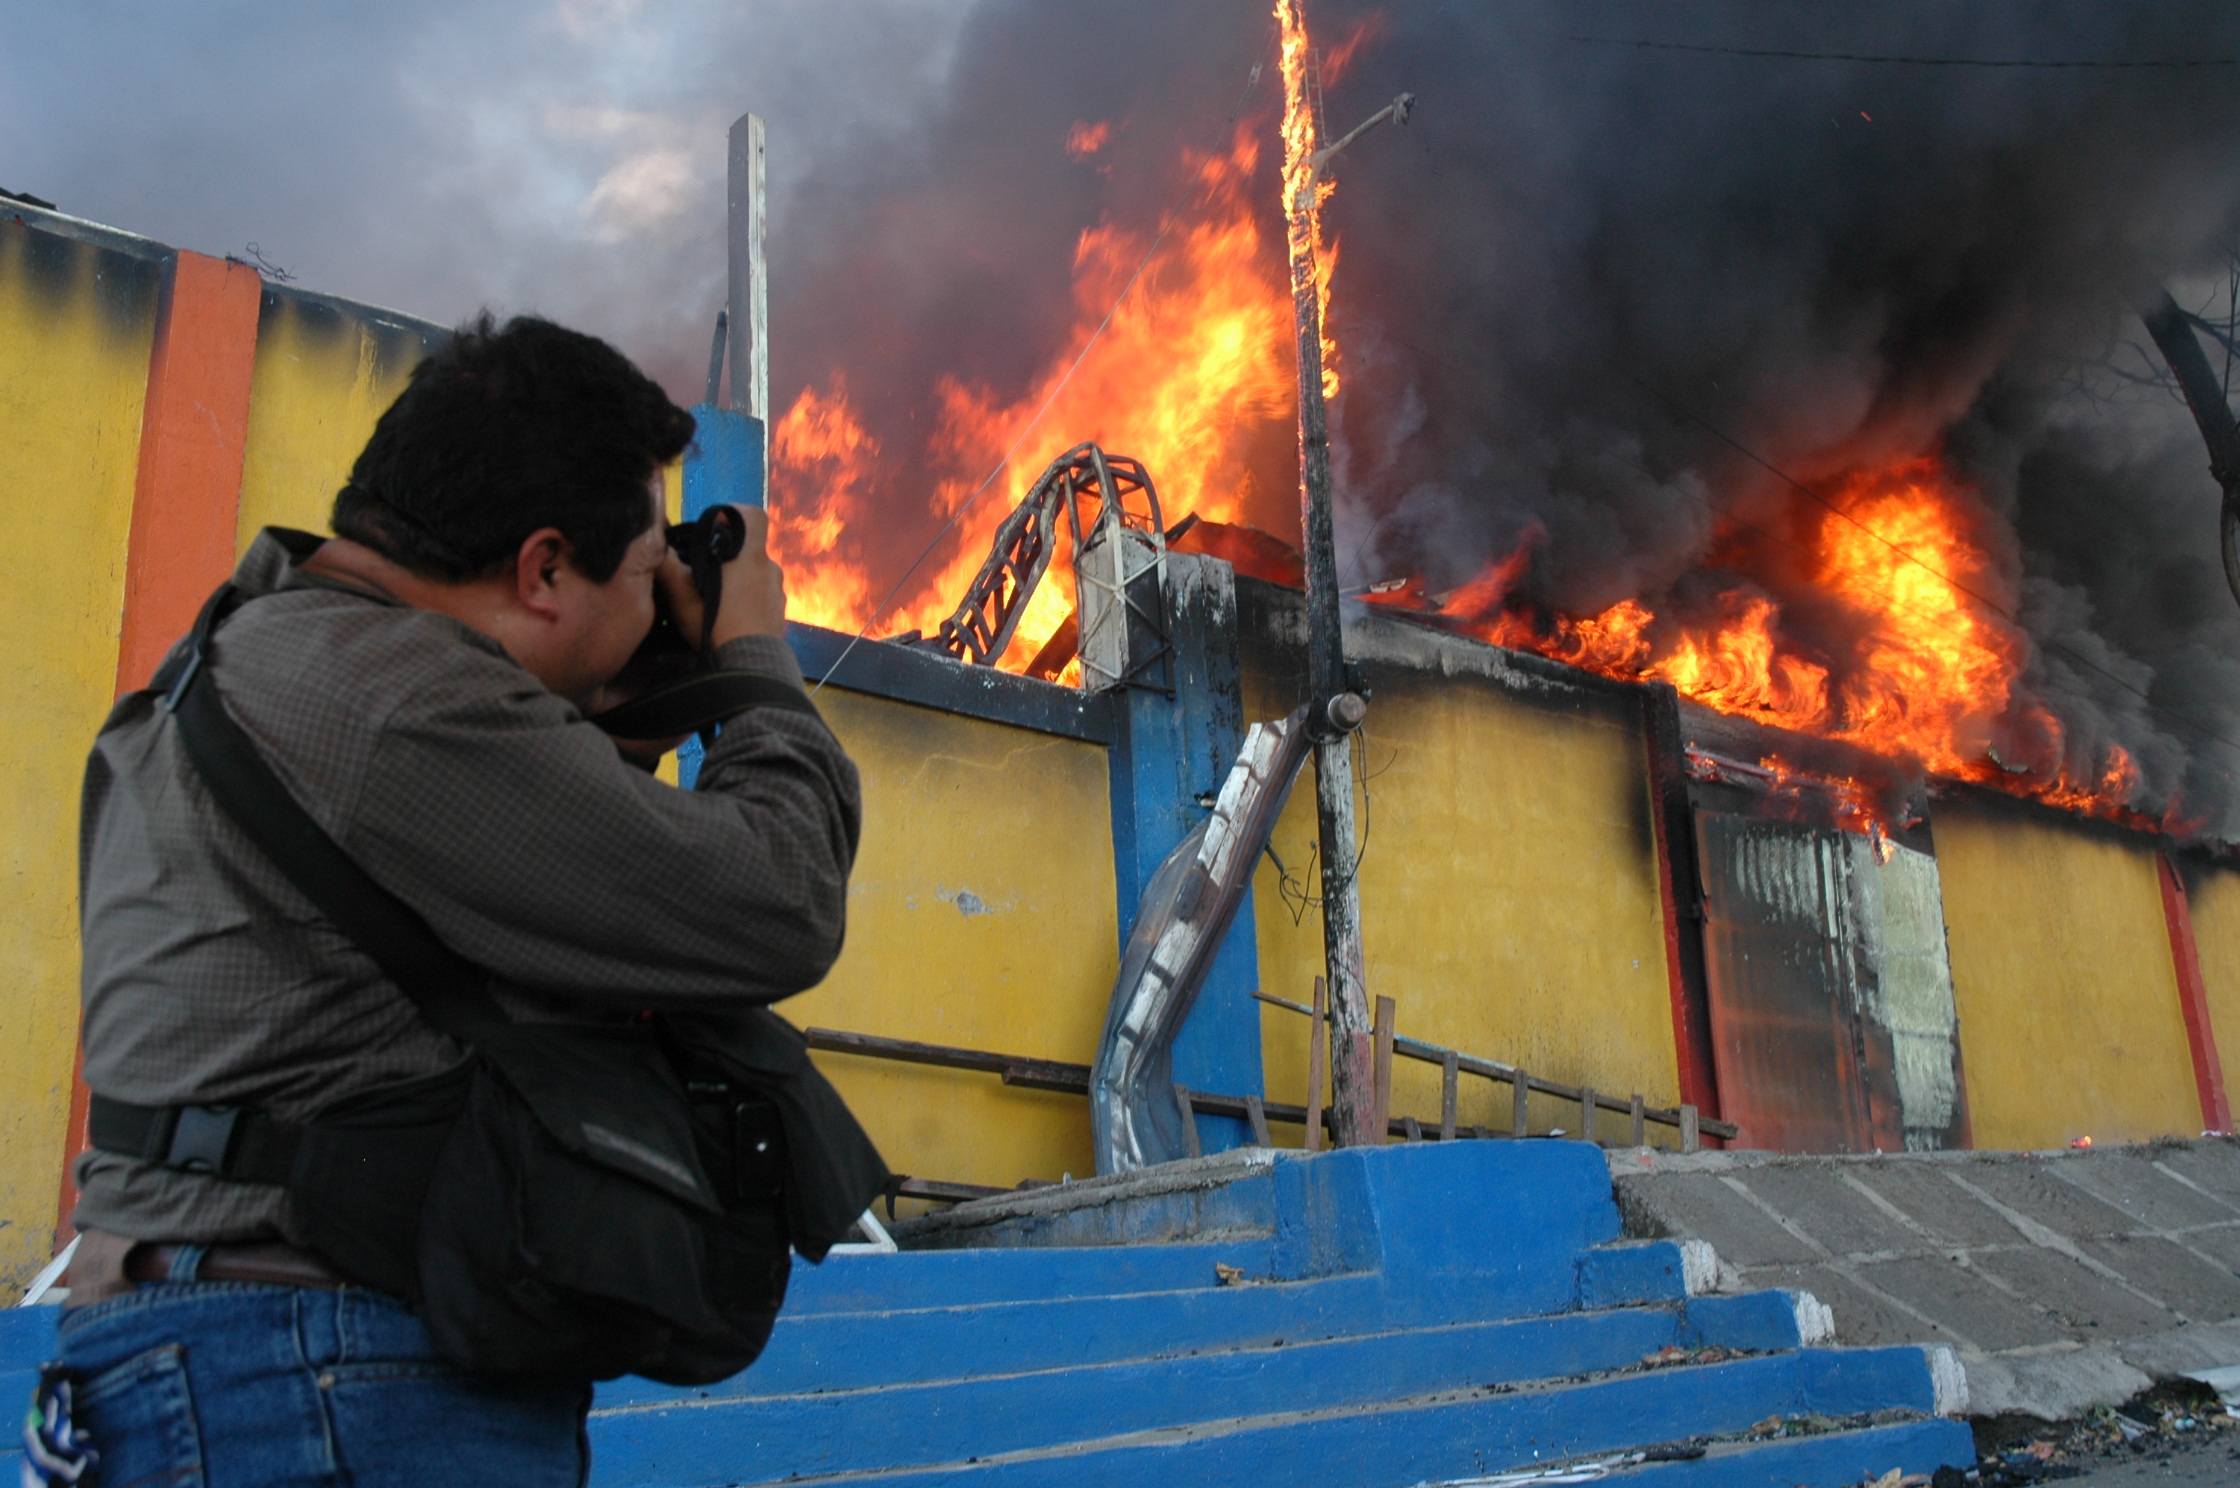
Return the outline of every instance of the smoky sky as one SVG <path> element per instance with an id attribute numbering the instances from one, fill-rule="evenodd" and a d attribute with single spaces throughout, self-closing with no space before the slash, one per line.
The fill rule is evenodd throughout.
<path id="1" fill-rule="evenodd" d="M 1323 102 L 1335 132 L 1407 89 L 1421 100 L 1406 128 L 1378 130 L 1339 159 L 1329 223 L 1341 246 L 1332 309 L 1346 386 L 1334 409 L 1344 577 L 1458 583 L 1532 534 L 1527 598 L 1575 614 L 1631 596 L 1683 605 L 1702 588 L 1725 522 L 1768 519 L 1789 497 L 1708 425 L 1808 483 L 1854 463 L 1942 448 L 1978 491 L 1993 594 L 2040 643 L 2026 682 L 2060 716 L 2079 764 L 2116 742 L 2139 758 L 2152 810 L 2178 796 L 2219 835 L 2240 836 L 2240 747 L 2240 663 L 2240 615 L 2216 568 L 2216 491 L 2182 406 L 2137 382 L 2136 310 L 2162 284 L 2211 309 L 2240 216 L 2240 69 L 1964 69 L 1726 56 L 1601 44 L 1650 40 L 1774 50 L 2107 62 L 2240 56 L 2240 11 L 2226 3 L 1618 3 L 1614 0 L 1312 0 L 1318 39 L 1363 38 Z M 769 120 L 773 390 L 778 406 L 838 373 L 887 453 L 876 513 L 846 537 L 881 575 L 899 573 L 940 525 L 914 472 L 943 374 L 1017 399 L 1070 343 L 1074 243 L 1100 221 L 1147 229 L 1177 198 L 1177 156 L 1274 117 L 1273 34 L 1261 0 L 760 0 L 756 3 L 551 0 L 364 6 L 33 4 L 0 3 L 0 182 L 109 224 L 212 253 L 258 248 L 308 286 L 451 322 L 483 307 L 539 310 L 613 338 L 682 397 L 694 397 L 722 284 L 724 129 L 750 106 Z M 1271 285 L 1282 277 L 1272 139 L 1261 163 Z M 1110 122 L 1113 143 L 1089 164 L 1062 148 L 1075 121 Z M 1279 496 L 1294 479 L 1280 439 L 1255 454 Z M 1278 499 L 1251 517 L 1285 536 L 1294 517 Z"/>

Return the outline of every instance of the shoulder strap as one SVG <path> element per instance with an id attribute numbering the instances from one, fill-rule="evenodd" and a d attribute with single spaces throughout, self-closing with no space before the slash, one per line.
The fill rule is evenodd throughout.
<path id="1" fill-rule="evenodd" d="M 190 761 L 219 806 L 314 904 L 380 966 L 434 1027 L 463 1041 L 474 1042 L 477 1034 L 509 1022 L 488 991 L 486 974 L 442 943 L 418 913 L 375 882 L 302 807 L 230 714 L 207 677 L 211 637 L 218 623 L 247 598 L 228 582 L 205 604 L 174 674 L 164 698 Z"/>

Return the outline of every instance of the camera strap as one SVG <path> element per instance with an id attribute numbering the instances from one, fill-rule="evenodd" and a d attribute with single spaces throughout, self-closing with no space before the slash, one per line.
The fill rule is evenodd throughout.
<path id="1" fill-rule="evenodd" d="M 798 686 L 776 677 L 734 670 L 712 670 L 689 674 L 593 716 L 590 721 L 614 737 L 624 739 L 668 739 L 693 733 L 755 707 L 777 707 L 822 720 L 818 710 Z"/>
<path id="2" fill-rule="evenodd" d="M 183 651 L 151 683 L 171 713 L 187 756 L 217 804 L 321 912 L 377 963 L 432 1026 L 464 1042 L 510 1022 L 488 991 L 485 974 L 441 942 L 419 914 L 373 880 L 303 808 L 230 713 L 207 677 L 212 632 L 248 596 L 229 583 L 210 596 Z M 89 1106 L 89 1141 L 96 1148 L 240 1180 L 285 1184 L 303 1128 L 250 1108 L 218 1106 L 143 1106 L 93 1094 Z"/>

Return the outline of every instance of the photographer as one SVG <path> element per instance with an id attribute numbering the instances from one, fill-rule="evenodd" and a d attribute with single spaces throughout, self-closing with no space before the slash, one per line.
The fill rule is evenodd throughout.
<path id="1" fill-rule="evenodd" d="M 638 1027 L 657 1017 L 737 1017 L 819 982 L 839 952 L 860 812 L 856 770 L 806 701 L 784 631 L 783 577 L 764 551 L 765 515 L 744 510 L 745 551 L 724 566 L 712 625 L 689 573 L 667 544 L 659 473 L 693 438 L 693 419 L 605 342 L 529 317 L 496 328 L 486 315 L 425 361 L 379 424 L 334 505 L 332 541 L 268 528 L 236 570 L 239 604 L 104 724 L 86 770 L 81 835 L 84 1072 L 96 1100 L 93 1148 L 78 1161 L 80 1249 L 71 1268 L 58 1379 L 99 1460 L 86 1481 L 563 1485 L 585 1481 L 587 1378 L 478 1374 L 444 1358 L 416 1310 L 321 1252 L 297 1191 L 178 1161 L 105 1137 L 140 1112 L 182 1134 L 192 1112 L 239 1111 L 280 1133 L 462 1068 L 471 1053 L 423 1010 L 215 801 L 170 709 L 186 686 L 209 687 L 306 813 L 361 870 L 487 978 L 496 1004 L 515 1024 Z M 705 663 L 759 680 L 767 699 L 728 718 L 689 793 L 658 781 L 588 720 L 656 622 L 658 592 L 681 636 L 710 642 Z M 767 1206 L 725 1220 L 752 1229 L 770 1313 L 784 1292 L 784 1214 Z"/>

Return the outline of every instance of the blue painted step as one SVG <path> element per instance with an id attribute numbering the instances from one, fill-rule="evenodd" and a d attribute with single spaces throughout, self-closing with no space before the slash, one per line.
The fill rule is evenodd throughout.
<path id="1" fill-rule="evenodd" d="M 1104 1484 L 1253 1484 L 1255 1488 L 1396 1488 L 1704 1435 L 1739 1434 L 1767 1415 L 1813 1412 L 1850 1416 L 1894 1407 L 1928 1414 L 1934 1406 L 1930 1370 L 1919 1348 L 1816 1350 L 1505 1391 L 1465 1385 L 1404 1400 L 1243 1416 L 1211 1416 L 1221 1402 L 1201 1401 L 1209 1418 L 1178 1428 L 1132 1432 L 909 1470 L 875 1469 L 826 1475 L 821 1481 L 854 1482 L 874 1477 L 893 1488 L 1083 1488 Z M 598 1438 L 599 1482 L 679 1488 L 778 1481 L 786 1470 L 766 1471 L 753 1442 L 713 1431 L 703 1435 L 667 1432 L 661 1454 L 633 1461 Z M 1966 1428 L 1924 1434 L 1929 1447 L 1968 1462 Z"/>
<path id="2" fill-rule="evenodd" d="M 1506 1385 L 1627 1368 L 1668 1345 L 1717 1343 L 1740 1349 L 1793 1349 L 1798 1343 L 1794 1307 L 1788 1293 L 1763 1293 L 1674 1306 L 1399 1330 L 1371 1335 L 1135 1359 L 1085 1368 L 1006 1372 L 903 1386 L 780 1394 L 755 1392 L 760 1366 L 724 1386 L 623 1407 L 604 1399 L 590 1426 L 604 1482 L 615 1484 L 712 1484 L 930 1464 L 1049 1447 L 1070 1441 L 1185 1425 L 1208 1414 L 1250 1416 L 1282 1412 L 1310 1400 L 1324 1407 L 1391 1401 L 1468 1385 Z M 679 1450 L 684 1437 L 706 1439 L 712 1450 L 698 1455 Z"/>
<path id="3" fill-rule="evenodd" d="M 1612 1488 L 1795 1488 L 1799 1483 L 1843 1488 L 1876 1480 L 1895 1467 L 1903 1472 L 1930 1474 L 1940 1465 L 1966 1466 L 1973 1458 L 1973 1434 L 1961 1422 L 1924 1420 L 1805 1438 L 1715 1445 L 1705 1457 L 1694 1461 L 1649 1463 L 1619 1468 L 1602 1481 Z"/>
<path id="4" fill-rule="evenodd" d="M 1506 1291 L 1462 1281 L 1430 1293 L 1394 1287 L 1380 1274 L 1368 1273 L 1293 1282 L 1247 1284 L 872 1311 L 799 1309 L 791 1298 L 761 1359 L 740 1377 L 699 1391 L 679 1392 L 638 1380 L 617 1381 L 600 1389 L 602 1407 L 717 1396 L 754 1396 L 1018 1373 L 1101 1363 L 1494 1320 L 1505 1316 Z M 1662 1243 L 1616 1248 L 1625 1258 L 1582 1273 L 1597 1303 L 1682 1301 L 1678 1247 Z M 875 1293 L 879 1268 L 892 1278 L 890 1294 L 911 1299 L 934 1295 L 918 1268 L 962 1256 L 960 1254 L 844 1257 L 856 1274 L 842 1283 L 849 1298 Z M 1111 1252 L 1066 1250 L 970 1252 L 993 1261 L 1080 1261 L 1086 1268 L 1106 1261 Z M 1214 1259 L 1241 1251 L 1213 1247 L 1155 1247 L 1201 1258 L 1175 1269 L 1212 1281 Z M 998 1297 L 1026 1290 L 998 1264 L 976 1279 Z M 1790 1331 L 1787 1343 L 1732 1343 L 1753 1348 L 1794 1346 L 1786 1301 L 1772 1305 Z"/>

